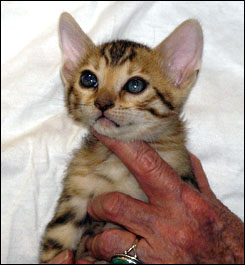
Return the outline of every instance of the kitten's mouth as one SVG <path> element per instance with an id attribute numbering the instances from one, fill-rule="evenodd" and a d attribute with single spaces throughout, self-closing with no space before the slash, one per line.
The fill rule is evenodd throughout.
<path id="1" fill-rule="evenodd" d="M 107 127 L 109 127 L 113 125 L 113 126 L 120 127 L 120 125 L 114 121 L 104 116 L 104 114 L 103 114 L 94 121 L 97 122 L 99 121 L 100 122 L 102 126 Z"/>

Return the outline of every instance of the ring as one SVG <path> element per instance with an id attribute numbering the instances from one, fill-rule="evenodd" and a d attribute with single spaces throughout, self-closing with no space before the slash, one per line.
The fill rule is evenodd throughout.
<path id="1" fill-rule="evenodd" d="M 124 254 L 116 254 L 111 257 L 111 263 L 114 264 L 143 264 L 138 258 L 136 251 L 136 247 L 137 247 L 138 240 L 136 238 L 136 240 L 133 245 L 133 246 L 129 248 L 129 249 L 124 252 Z M 128 255 L 128 254 L 133 251 L 133 256 Z"/>

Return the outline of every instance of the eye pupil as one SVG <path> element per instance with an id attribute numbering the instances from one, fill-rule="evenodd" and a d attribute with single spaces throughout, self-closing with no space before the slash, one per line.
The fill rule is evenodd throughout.
<path id="1" fill-rule="evenodd" d="M 139 85 L 137 80 L 131 80 L 133 81 L 129 84 L 131 84 L 131 88 L 137 90 L 137 89 Z"/>
<path id="2" fill-rule="evenodd" d="M 147 85 L 145 81 L 143 79 L 139 78 L 134 78 L 136 79 L 132 79 L 128 81 L 124 87 L 124 90 L 128 91 L 128 92 L 133 94 L 137 94 L 141 92 L 145 89 Z"/>
<path id="3" fill-rule="evenodd" d="M 98 86 L 97 77 L 91 72 L 87 70 L 83 72 L 82 73 L 80 80 L 81 85 L 87 88 L 96 88 Z"/>

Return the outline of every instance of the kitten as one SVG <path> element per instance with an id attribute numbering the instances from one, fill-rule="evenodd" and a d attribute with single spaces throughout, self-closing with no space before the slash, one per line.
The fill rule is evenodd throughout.
<path id="1" fill-rule="evenodd" d="M 141 140 L 150 143 L 167 163 L 169 163 L 186 182 L 198 189 L 190 164 L 188 153 L 185 144 L 185 128 L 180 116 L 183 105 L 197 76 L 200 66 L 203 44 L 202 30 L 197 20 L 188 20 L 183 23 L 153 50 L 142 44 L 124 40 L 113 41 L 96 46 L 68 13 L 62 13 L 59 24 L 61 43 L 64 61 L 62 73 L 66 88 L 66 102 L 69 114 L 73 119 L 86 125 L 107 136 L 126 141 Z M 47 226 L 42 243 L 40 257 L 40 262 L 47 262 L 64 249 L 70 249 L 75 250 L 85 232 L 89 230 L 87 207 L 88 202 L 100 193 L 117 191 L 125 193 L 137 199 L 147 202 L 147 198 L 135 179 L 119 159 L 90 133 L 84 146 L 76 152 L 68 168 L 63 183 L 63 191 L 60 198 L 53 218 Z"/>

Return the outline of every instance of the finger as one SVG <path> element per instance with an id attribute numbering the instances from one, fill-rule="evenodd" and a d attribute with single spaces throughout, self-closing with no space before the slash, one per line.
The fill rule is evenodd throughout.
<path id="1" fill-rule="evenodd" d="M 196 178 L 200 189 L 202 193 L 209 195 L 215 196 L 213 192 L 210 187 L 208 180 L 204 171 L 202 165 L 200 161 L 194 154 L 190 153 L 189 152 L 190 156 L 191 163 L 194 173 L 194 174 Z"/>
<path id="2" fill-rule="evenodd" d="M 116 254 L 123 253 L 133 245 L 135 241 L 136 237 L 135 235 L 131 233 L 124 230 L 114 229 L 111 229 L 107 230 L 101 234 L 99 234 L 94 237 L 88 239 L 86 243 L 86 246 L 89 251 L 91 251 L 93 257 L 97 259 L 105 260 L 110 261 L 112 256 Z"/>
<path id="3" fill-rule="evenodd" d="M 132 232 L 137 235 L 148 238 L 153 232 L 152 228 L 155 222 L 160 219 L 160 214 L 155 206 L 142 202 L 122 193 L 116 192 L 112 193 L 108 193 L 100 195 L 94 198 L 92 202 L 89 204 L 88 209 L 89 214 L 92 218 L 96 220 L 101 221 L 101 220 L 118 224 L 125 227 L 128 230 Z"/>
<path id="4" fill-rule="evenodd" d="M 75 263 L 77 264 L 92 264 L 94 263 L 84 260 L 80 260 Z"/>
<path id="5" fill-rule="evenodd" d="M 176 172 L 163 160 L 153 148 L 147 144 L 143 142 L 131 142 L 129 143 L 113 139 L 102 135 L 93 130 L 93 132 L 98 139 L 106 146 L 110 149 L 117 155 L 133 174 L 152 203 L 159 200 L 160 195 L 171 196 L 175 193 L 177 197 L 182 182 L 180 178 Z"/>

